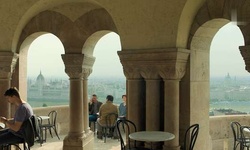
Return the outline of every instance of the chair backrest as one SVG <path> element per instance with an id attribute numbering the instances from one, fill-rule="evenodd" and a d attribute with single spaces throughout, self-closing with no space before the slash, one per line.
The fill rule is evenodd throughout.
<path id="1" fill-rule="evenodd" d="M 198 138 L 199 128 L 199 124 L 194 124 L 192 125 L 186 130 L 184 142 L 184 150 L 193 150 L 194 146 L 196 142 L 197 136 Z"/>
<path id="2" fill-rule="evenodd" d="M 115 127 L 117 118 L 118 118 L 118 114 L 116 113 L 109 113 L 105 118 L 106 123 L 105 126 L 109 128 L 111 128 Z"/>
<path id="3" fill-rule="evenodd" d="M 38 118 L 34 115 L 33 114 L 30 118 L 32 122 L 34 131 L 34 136 L 35 140 L 40 140 L 40 127 Z"/>
<path id="4" fill-rule="evenodd" d="M 120 125 L 122 125 L 122 126 L 125 130 L 123 131 L 126 131 L 126 135 L 128 135 L 132 132 L 136 132 L 137 131 L 136 126 L 132 121 L 125 119 L 119 119 L 121 120 L 117 120 L 116 125 L 116 126 L 118 133 L 120 141 L 121 146 L 121 150 L 125 150 L 125 147 L 126 145 L 122 136 L 120 128 Z M 128 137 L 128 149 L 131 149 L 130 137 L 129 139 Z M 136 141 L 134 141 L 134 147 L 136 147 Z"/>
<path id="5" fill-rule="evenodd" d="M 244 146 L 248 143 L 249 144 L 250 129 L 250 126 L 240 126 L 241 139 L 243 143 L 242 146 Z"/>
<path id="6" fill-rule="evenodd" d="M 233 133 L 234 139 L 234 141 L 237 141 L 237 139 L 241 138 L 241 132 L 240 127 L 241 129 L 241 124 L 238 122 L 231 122 L 230 125 Z"/>
<path id="7" fill-rule="evenodd" d="M 57 111 L 53 110 L 49 112 L 48 116 L 50 117 L 48 121 L 49 124 L 51 124 L 55 126 L 56 125 L 57 115 Z"/>
<path id="8" fill-rule="evenodd" d="M 28 145 L 30 147 L 34 145 L 35 137 L 36 137 L 35 130 L 36 130 L 33 124 L 33 121 L 32 120 L 34 119 L 32 115 L 30 118 L 23 122 L 22 127 L 21 126 L 22 130 L 23 128 L 22 135 L 25 141 Z"/>

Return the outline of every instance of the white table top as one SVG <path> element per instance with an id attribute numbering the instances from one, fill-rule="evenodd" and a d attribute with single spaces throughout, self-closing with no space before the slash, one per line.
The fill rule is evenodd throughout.
<path id="1" fill-rule="evenodd" d="M 51 118 L 48 116 L 38 116 L 43 120 L 45 120 Z"/>
<path id="2" fill-rule="evenodd" d="M 0 126 L 1 128 L 5 128 L 5 124 L 1 122 L 0 121 Z"/>
<path id="3" fill-rule="evenodd" d="M 134 140 L 140 141 L 151 142 L 156 142 L 167 141 L 171 140 L 175 138 L 175 135 L 171 133 L 162 131 L 138 131 L 140 132 L 135 132 L 130 134 L 129 137 L 130 138 Z"/>

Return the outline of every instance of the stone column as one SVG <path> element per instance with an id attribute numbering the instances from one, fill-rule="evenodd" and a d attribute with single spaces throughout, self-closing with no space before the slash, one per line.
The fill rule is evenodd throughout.
<path id="1" fill-rule="evenodd" d="M 11 77 L 13 72 L 18 58 L 18 54 L 10 52 L 0 52 L 0 88 L 0 116 L 5 116 L 6 118 L 10 118 L 11 116 L 11 112 L 10 105 L 4 97 L 4 93 L 9 87 L 10 89 L 11 83 Z"/>
<path id="2" fill-rule="evenodd" d="M 86 74 L 85 70 L 86 66 L 84 66 L 84 60 L 89 58 L 81 54 L 66 54 L 61 56 L 65 64 L 65 72 L 69 75 L 70 79 L 70 103 L 69 108 L 70 106 L 69 132 L 67 136 L 65 137 L 63 145 L 63 149 L 66 150 L 74 150 L 93 149 L 93 135 L 89 135 L 85 134 L 85 129 L 87 128 L 84 123 L 84 115 L 83 115 L 86 110 L 82 110 L 87 106 L 84 107 L 83 96 L 84 98 L 83 93 L 87 94 L 85 93 L 83 89 L 83 77 L 87 75 Z M 85 84 L 84 84 L 85 87 L 87 85 Z"/>
<path id="3" fill-rule="evenodd" d="M 165 142 L 164 147 L 165 150 L 178 150 L 180 149 L 179 142 L 179 80 L 164 80 L 164 115 L 165 113 L 164 120 L 164 130 L 167 132 L 173 133 L 175 135 L 175 139 L 171 140 L 172 141 Z"/>
<path id="4" fill-rule="evenodd" d="M 145 78 L 146 84 L 146 130 L 149 131 L 159 131 L 160 129 L 160 94 L 160 81 L 161 81 L 159 76 L 157 70 L 153 69 L 155 68 L 153 67 L 150 69 L 148 68 L 144 70 L 144 68 L 141 69 L 144 71 L 141 71 L 142 76 Z"/>
<path id="5" fill-rule="evenodd" d="M 83 111 L 84 129 L 85 133 L 92 133 L 91 129 L 90 131 L 89 122 L 89 116 L 88 101 L 88 76 L 91 74 L 92 70 L 93 69 L 87 68 L 84 69 L 83 84 Z"/>
<path id="6" fill-rule="evenodd" d="M 145 98 L 143 90 L 144 89 L 143 86 L 144 85 L 143 80 L 138 78 L 139 79 L 129 79 L 127 80 L 128 84 L 127 95 L 127 118 L 135 123 L 138 131 L 145 130 L 145 109 Z"/>
<path id="7" fill-rule="evenodd" d="M 163 149 L 166 150 L 180 150 L 179 137 L 179 118 L 180 120 L 179 111 L 179 103 L 180 99 L 179 98 L 180 94 L 179 89 L 180 88 L 179 83 L 180 79 L 184 76 L 186 70 L 186 66 L 189 54 L 188 50 L 181 49 L 177 49 L 174 51 L 170 51 L 169 54 L 170 55 L 169 60 L 173 60 L 168 62 L 164 65 L 160 66 L 160 75 L 164 80 L 164 131 L 172 133 L 175 135 L 175 138 L 172 140 L 164 142 Z"/>

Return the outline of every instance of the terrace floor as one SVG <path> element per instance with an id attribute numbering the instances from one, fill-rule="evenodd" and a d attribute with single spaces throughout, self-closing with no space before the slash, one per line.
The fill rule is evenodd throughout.
<path id="1" fill-rule="evenodd" d="M 45 142 L 41 147 L 39 143 L 35 143 L 35 145 L 30 149 L 35 150 L 62 150 L 63 144 L 63 140 L 65 136 L 66 135 L 60 135 L 60 139 L 62 140 L 58 140 L 57 137 L 55 137 L 51 138 L 50 135 L 48 135 L 47 140 L 46 144 Z M 106 143 L 104 143 L 104 140 L 97 139 L 96 135 L 95 134 L 94 143 L 94 150 L 120 150 L 120 142 L 116 139 L 107 138 Z"/>

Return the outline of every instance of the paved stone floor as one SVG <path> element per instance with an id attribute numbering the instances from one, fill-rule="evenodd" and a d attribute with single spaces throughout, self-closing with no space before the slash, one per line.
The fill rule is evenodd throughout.
<path id="1" fill-rule="evenodd" d="M 62 135 L 60 135 L 60 139 L 62 140 L 58 140 L 56 137 L 52 138 L 49 136 L 48 136 L 46 144 L 45 142 L 41 147 L 39 143 L 35 143 L 35 145 L 30 149 L 33 150 L 62 150 L 64 136 Z M 120 143 L 117 139 L 113 139 L 107 138 L 106 143 L 104 143 L 104 140 L 100 140 L 96 138 L 96 136 L 95 135 L 94 142 L 94 150 L 120 150 Z"/>

